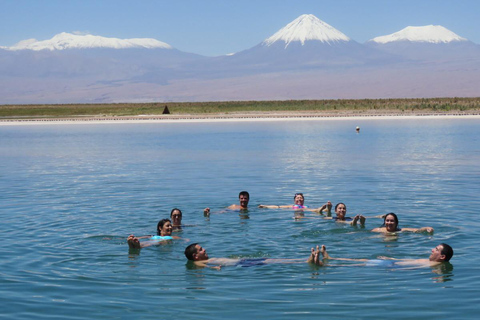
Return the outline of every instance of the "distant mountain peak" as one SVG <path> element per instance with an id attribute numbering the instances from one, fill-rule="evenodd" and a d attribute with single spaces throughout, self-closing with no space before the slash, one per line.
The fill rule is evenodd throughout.
<path id="1" fill-rule="evenodd" d="M 40 41 L 33 39 L 24 40 L 10 47 L 4 47 L 5 49 L 14 51 L 19 50 L 35 50 L 33 51 L 48 50 L 53 51 L 53 50 L 76 49 L 101 48 L 126 49 L 124 48 L 146 48 L 151 49 L 155 48 L 172 49 L 172 47 L 166 43 L 150 38 L 139 38 L 127 39 L 109 38 L 100 36 L 88 35 L 79 35 L 63 32 L 56 35 L 52 38 L 48 40 Z"/>
<path id="2" fill-rule="evenodd" d="M 329 44 L 337 42 L 345 42 L 351 40 L 347 36 L 333 27 L 317 18 L 317 17 L 311 14 L 304 14 L 288 24 L 263 42 L 262 45 L 266 46 L 270 46 L 274 43 L 279 41 L 285 43 L 285 48 L 287 48 L 290 43 L 297 41 L 304 45 L 306 41 L 320 41 Z"/>
<path id="3" fill-rule="evenodd" d="M 368 41 L 379 43 L 379 44 L 383 44 L 400 41 L 422 42 L 429 43 L 447 43 L 459 41 L 468 41 L 468 40 L 459 36 L 453 32 L 440 25 L 429 25 L 425 26 L 409 26 L 395 33 L 388 35 L 376 37 Z"/>

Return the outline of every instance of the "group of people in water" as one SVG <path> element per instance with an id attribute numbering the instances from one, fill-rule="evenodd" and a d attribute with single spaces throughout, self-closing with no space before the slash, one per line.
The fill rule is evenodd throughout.
<path id="1" fill-rule="evenodd" d="M 385 257 L 379 257 L 375 259 L 332 258 L 328 253 L 324 245 L 313 248 L 307 260 L 301 259 L 282 259 L 260 258 L 247 259 L 243 258 L 210 258 L 205 249 L 199 243 L 191 243 L 184 251 L 186 258 L 197 266 L 202 267 L 210 267 L 218 269 L 222 266 L 237 265 L 246 267 L 247 266 L 281 263 L 308 263 L 323 267 L 328 260 L 355 261 L 360 263 L 355 265 L 400 266 L 435 266 L 449 261 L 453 255 L 453 250 L 448 244 L 442 243 L 433 248 L 428 259 L 396 259 Z M 303 193 L 295 193 L 293 205 L 259 205 L 258 208 L 281 209 L 292 209 L 297 212 L 309 211 L 321 215 L 326 219 L 331 219 L 341 223 L 347 223 L 353 226 L 365 226 L 366 216 L 358 215 L 352 218 L 346 216 L 347 208 L 344 203 L 339 203 L 333 208 L 336 216 L 332 217 L 332 205 L 330 201 L 318 208 L 310 208 L 304 204 L 305 199 Z M 149 246 L 159 244 L 164 241 L 180 238 L 173 236 L 172 232 L 181 228 L 182 214 L 181 210 L 175 208 L 171 210 L 170 219 L 161 219 L 157 226 L 157 235 L 150 235 L 139 237 L 131 235 L 126 239 L 131 249 L 138 249 Z M 388 235 L 394 235 L 400 232 L 412 232 L 433 234 L 434 229 L 430 227 L 414 228 L 400 228 L 398 216 L 394 213 L 389 213 L 382 216 L 384 220 L 383 226 L 370 230 Z M 249 194 L 246 190 L 239 193 L 239 204 L 233 204 L 225 209 L 230 210 L 244 211 L 248 210 Z M 204 208 L 204 216 L 209 217 L 211 212 L 210 208 Z"/>
<path id="2" fill-rule="evenodd" d="M 173 231 L 180 230 L 182 225 L 182 214 L 181 209 L 175 208 L 171 210 L 170 219 L 163 219 L 158 222 L 157 227 L 157 235 L 149 235 L 137 237 L 131 235 L 127 238 L 127 242 L 130 248 L 137 249 L 154 245 L 158 244 L 163 241 L 177 239 L 181 239 L 176 236 L 172 236 Z M 148 239 L 145 241 L 140 242 L 140 239 Z"/>

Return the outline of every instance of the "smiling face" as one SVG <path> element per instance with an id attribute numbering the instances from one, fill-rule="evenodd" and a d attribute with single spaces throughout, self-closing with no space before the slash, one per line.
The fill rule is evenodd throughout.
<path id="1" fill-rule="evenodd" d="M 173 227 L 172 228 L 172 223 L 170 221 L 166 221 L 160 229 L 159 227 L 160 235 L 161 236 L 171 236 Z"/>
<path id="2" fill-rule="evenodd" d="M 443 253 L 442 255 L 443 247 L 442 245 L 437 245 L 436 247 L 431 250 L 431 254 L 429 258 L 430 261 L 441 262 L 445 261 L 445 256 Z"/>
<path id="3" fill-rule="evenodd" d="M 247 208 L 249 200 L 249 197 L 247 195 L 241 194 L 239 197 L 239 202 L 241 207 L 243 208 Z"/>
<path id="4" fill-rule="evenodd" d="M 397 229 L 398 224 L 394 216 L 390 214 L 389 214 L 385 217 L 384 221 L 385 227 L 388 232 L 395 232 Z"/>
<path id="5" fill-rule="evenodd" d="M 303 206 L 304 204 L 304 198 L 303 194 L 296 194 L 294 198 L 295 205 Z"/>
<path id="6" fill-rule="evenodd" d="M 197 244 L 195 247 L 196 251 L 196 252 L 193 256 L 194 260 L 197 261 L 208 260 L 208 255 L 205 249 L 201 247 L 201 246 Z"/>
<path id="7" fill-rule="evenodd" d="M 346 208 L 345 204 L 341 203 L 336 206 L 335 211 L 338 219 L 342 220 L 345 219 L 346 212 Z"/>

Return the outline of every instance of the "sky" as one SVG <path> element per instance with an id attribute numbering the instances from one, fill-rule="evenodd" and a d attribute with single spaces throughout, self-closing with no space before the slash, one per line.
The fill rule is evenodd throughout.
<path id="1" fill-rule="evenodd" d="M 179 50 L 209 56 L 215 56 L 242 51 L 257 45 L 302 14 L 312 14 L 345 34 L 353 40 L 363 43 L 375 37 L 394 33 L 408 26 L 440 25 L 475 43 L 480 45 L 480 0 L 474 0 L 135 0 L 0 0 L 0 46 L 11 46 L 20 41 L 28 39 L 46 40 L 61 32 L 88 34 L 125 39 L 130 38 L 153 38 L 169 44 Z"/>

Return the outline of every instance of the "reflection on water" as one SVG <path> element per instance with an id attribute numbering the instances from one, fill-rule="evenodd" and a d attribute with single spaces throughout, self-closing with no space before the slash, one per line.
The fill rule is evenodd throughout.
<path id="1" fill-rule="evenodd" d="M 438 275 L 431 278 L 436 282 L 445 282 L 452 281 L 453 279 L 453 265 L 450 263 L 444 263 L 439 265 L 432 268 L 432 272 Z"/>
<path id="2" fill-rule="evenodd" d="M 5 237 L 0 256 L 0 280 L 4 301 L 2 313 L 10 318 L 49 318 L 53 314 L 63 314 L 65 318 L 122 318 L 132 314 L 136 318 L 149 318 L 154 314 L 170 317 L 217 319 L 249 317 L 287 319 L 300 314 L 306 318 L 379 318 L 387 309 L 389 318 L 471 318 L 476 315 L 477 287 L 480 283 L 476 240 L 479 236 L 480 224 L 474 209 L 479 207 L 480 119 L 449 119 L 358 120 L 216 123 L 188 123 L 28 126 L 0 126 L 0 216 Z M 308 259 L 311 247 L 325 243 L 334 257 L 375 259 L 379 256 L 419 259 L 428 257 L 431 248 L 442 242 L 450 243 L 456 251 L 451 263 L 432 268 L 397 270 L 382 267 L 334 266 L 319 268 L 307 264 L 258 266 L 246 268 L 226 267 L 220 271 L 194 268 L 186 261 L 183 253 L 188 241 L 178 240 L 140 250 L 129 251 L 125 238 L 130 234 L 153 234 L 158 220 L 168 217 L 173 207 L 182 209 L 184 227 L 179 236 L 208 248 L 209 257 L 259 257 Z M 349 215 L 361 214 L 368 216 L 365 229 L 335 222 L 311 212 L 256 208 L 262 203 L 289 204 L 295 192 L 303 192 L 306 202 L 312 209 L 329 201 L 347 203 Z M 369 231 L 382 224 L 381 214 L 397 212 L 403 228 L 435 227 L 434 235 L 407 233 L 386 236 Z M 239 190 L 250 191 L 249 209 L 246 213 L 224 209 L 236 202 Z M 450 307 L 440 313 L 425 307 L 448 299 Z M 207 205 L 212 211 L 211 216 L 202 214 Z M 355 132 L 356 125 L 362 128 L 360 133 Z"/>

